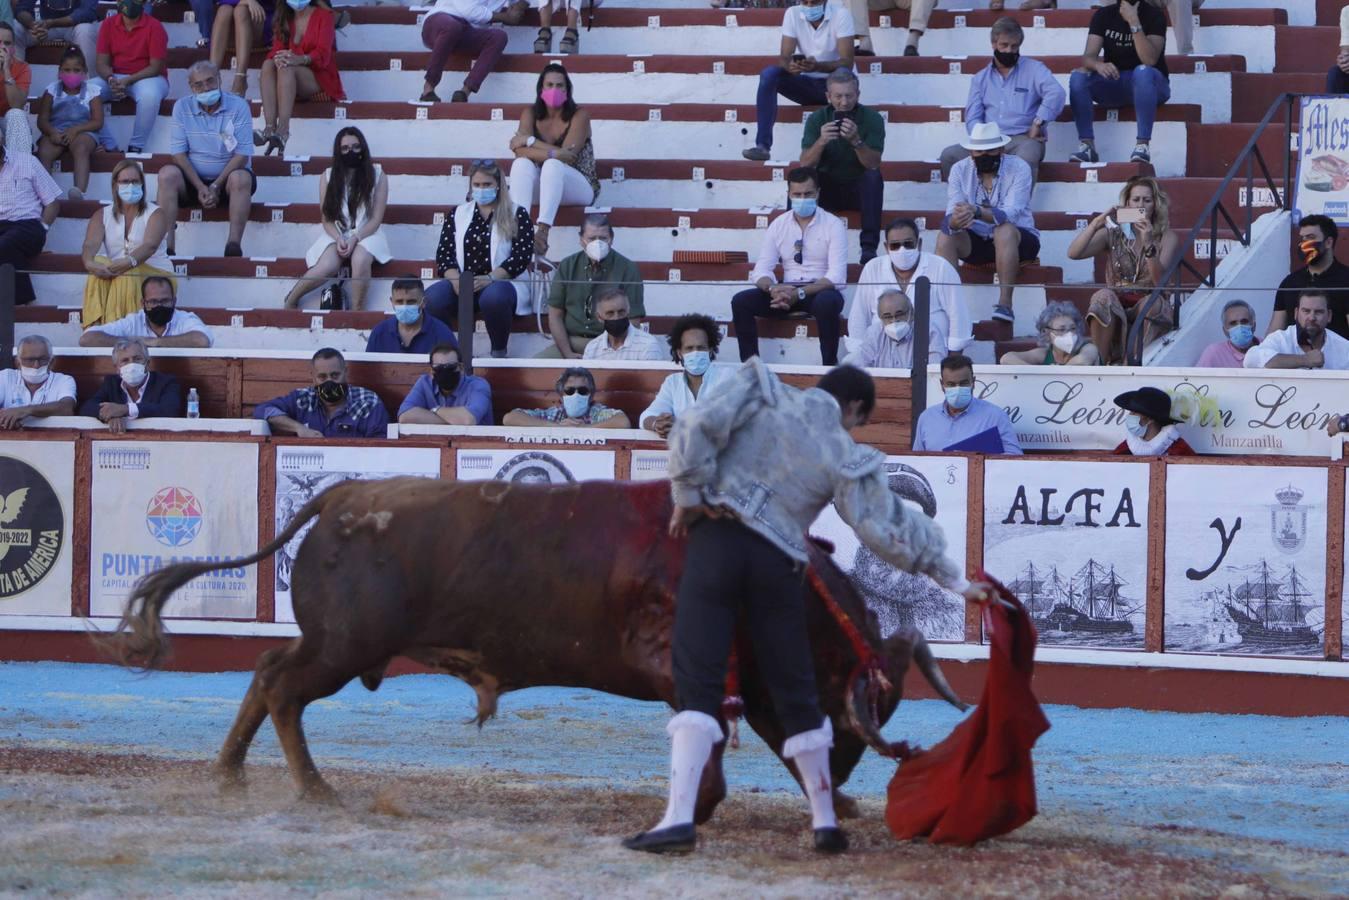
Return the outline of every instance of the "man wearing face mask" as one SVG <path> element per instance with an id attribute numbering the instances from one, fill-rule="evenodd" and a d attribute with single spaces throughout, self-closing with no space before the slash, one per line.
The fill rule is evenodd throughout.
<path id="1" fill-rule="evenodd" d="M 138 0 L 118 0 L 116 15 L 102 19 L 96 43 L 96 72 L 105 84 L 104 103 L 130 98 L 136 105 L 135 117 L 127 152 L 140 153 L 147 147 L 163 101 L 170 87 L 164 75 L 167 57 L 168 37 L 164 27 L 156 18 L 144 14 L 144 4 Z M 112 134 L 111 115 L 105 115 L 105 123 L 97 138 L 105 150 L 116 151 L 117 145 Z"/>
<path id="2" fill-rule="evenodd" d="M 1294 271 L 1284 278 L 1276 292 L 1273 310 L 1266 335 L 1283 330 L 1290 324 L 1298 298 L 1303 291 L 1313 289 L 1325 291 L 1330 299 L 1330 311 L 1329 330 L 1343 337 L 1349 337 L 1349 267 L 1338 261 L 1334 252 L 1339 230 L 1334 220 L 1324 215 L 1316 214 L 1303 217 L 1298 224 L 1298 252 L 1306 263 L 1305 267 Z"/>
<path id="3" fill-rule="evenodd" d="M 486 379 L 463 373 L 457 345 L 450 343 L 442 343 L 433 348 L 430 354 L 430 372 L 419 377 L 398 410 L 397 420 L 400 424 L 459 425 L 493 425 L 491 390 Z"/>
<path id="4" fill-rule="evenodd" d="M 433 347 L 445 344 L 458 348 L 457 340 L 449 326 L 435 317 L 426 315 L 424 289 L 421 279 L 401 278 L 395 280 L 391 287 L 391 303 L 394 313 L 372 329 L 367 342 L 366 352 L 423 354 L 430 352 Z"/>
<path id="5" fill-rule="evenodd" d="M 0 370 L 0 430 L 15 430 L 21 428 L 24 419 L 74 415 L 76 404 L 76 384 L 71 376 L 52 371 L 53 353 L 50 341 L 41 335 L 29 335 L 18 340 L 16 351 L 18 368 Z"/>
<path id="6" fill-rule="evenodd" d="M 585 360 L 647 360 L 658 361 L 664 359 L 665 353 L 660 340 L 632 323 L 629 299 L 625 291 L 619 287 L 611 287 L 603 290 L 595 299 L 596 315 L 605 331 L 587 343 L 583 355 Z"/>
<path id="7" fill-rule="evenodd" d="M 1307 289 L 1299 296 L 1295 313 L 1295 323 L 1282 330 L 1268 334 L 1259 346 L 1248 350 L 1243 361 L 1243 368 L 1349 370 L 1349 341 L 1327 328 L 1330 315 L 1329 298 L 1324 290 Z"/>
<path id="8" fill-rule="evenodd" d="M 880 169 L 885 137 L 885 122 L 876 111 L 859 103 L 860 89 L 858 78 L 851 69 L 837 69 L 826 78 L 828 104 L 810 115 L 804 126 L 800 165 L 815 168 L 820 177 L 820 206 L 835 214 L 854 209 L 861 213 L 860 262 L 863 266 L 876 256 L 883 201 L 884 184 Z"/>
<path id="9" fill-rule="evenodd" d="M 914 347 L 912 327 L 912 306 L 907 296 L 899 290 L 888 290 L 879 297 L 876 319 L 871 325 L 858 351 L 849 357 L 848 364 L 866 368 L 883 368 L 908 369 L 912 366 Z M 929 323 L 928 362 L 940 362 L 947 354 L 942 334 Z"/>
<path id="10" fill-rule="evenodd" d="M 683 314 L 674 322 L 668 338 L 673 359 L 683 369 L 666 377 L 652 403 L 637 419 L 642 428 L 667 438 L 677 418 L 711 393 L 736 370 L 729 365 L 713 365 L 722 337 L 720 329 L 711 317 L 701 314 Z"/>
<path id="11" fill-rule="evenodd" d="M 912 447 L 914 451 L 976 450 L 980 452 L 1022 455 L 1017 435 L 1006 412 L 999 406 L 974 396 L 975 380 L 972 360 L 967 356 L 955 354 L 941 360 L 940 381 L 943 392 L 942 403 L 929 407 L 920 414 Z"/>
<path id="12" fill-rule="evenodd" d="M 311 362 L 312 385 L 257 405 L 252 413 L 254 418 L 266 421 L 274 434 L 311 438 L 387 438 L 388 415 L 380 398 L 372 390 L 348 384 L 345 358 L 337 349 L 323 347 L 313 355 Z"/>
<path id="13" fill-rule="evenodd" d="M 171 375 L 150 371 L 150 351 L 143 340 L 133 338 L 120 340 L 113 346 L 112 357 L 117 373 L 106 376 L 98 391 L 80 406 L 79 415 L 97 418 L 106 423 L 113 433 L 126 432 L 128 422 L 146 418 L 182 417 L 184 412 L 183 393 L 179 382 Z"/>
<path id="14" fill-rule="evenodd" d="M 592 427 L 612 429 L 626 429 L 632 427 L 625 412 L 596 402 L 596 384 L 592 373 L 585 368 L 573 367 L 565 370 L 555 385 L 560 403 L 545 409 L 515 409 L 503 416 L 502 425 L 512 427 Z"/>
<path id="15" fill-rule="evenodd" d="M 1150 386 L 1117 395 L 1113 402 L 1128 413 L 1122 418 L 1126 437 L 1112 452 L 1116 455 L 1147 456 L 1192 456 L 1197 454 L 1180 435 L 1177 426 L 1181 423 L 1171 415 L 1171 397 L 1161 390 Z"/>
<path id="16" fill-rule="evenodd" d="M 614 249 L 615 234 L 606 214 L 592 213 L 584 217 L 580 233 L 580 250 L 561 261 L 552 281 L 548 298 L 549 328 L 554 344 L 538 354 L 538 358 L 580 358 L 589 342 L 604 332 L 604 325 L 597 316 L 596 303 L 597 296 L 612 287 L 620 287 L 628 297 L 630 318 L 639 321 L 645 317 L 643 282 L 637 264 Z"/>
<path id="17" fill-rule="evenodd" d="M 1255 315 L 1252 307 L 1245 300 L 1235 299 L 1227 302 L 1222 309 L 1221 318 L 1225 340 L 1213 343 L 1204 349 L 1196 363 L 1196 367 L 1241 368 L 1248 350 L 1260 342 L 1255 335 Z"/>
<path id="18" fill-rule="evenodd" d="M 190 348 L 207 348 L 213 345 L 212 334 L 198 316 L 191 312 L 177 310 L 173 283 L 163 276 L 149 276 L 142 281 L 142 307 L 140 311 L 111 322 L 90 327 L 80 338 L 80 347 L 112 346 L 120 340 L 132 338 L 140 340 L 147 346 Z"/>

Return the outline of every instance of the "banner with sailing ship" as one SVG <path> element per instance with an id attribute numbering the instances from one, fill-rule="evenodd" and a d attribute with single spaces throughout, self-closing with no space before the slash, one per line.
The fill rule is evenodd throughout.
<path id="1" fill-rule="evenodd" d="M 1191 465 L 1170 468 L 1167 479 L 1165 613 L 1165 648 L 1169 651 L 1317 657 L 1323 655 L 1326 554 L 1326 501 L 1329 476 L 1324 468 Z"/>
<path id="2" fill-rule="evenodd" d="M 1028 609 L 1043 644 L 1114 649 L 1143 649 L 1147 575 L 1149 467 L 1146 463 L 989 459 L 985 462 L 984 511 L 984 569 L 1007 584 Z"/>

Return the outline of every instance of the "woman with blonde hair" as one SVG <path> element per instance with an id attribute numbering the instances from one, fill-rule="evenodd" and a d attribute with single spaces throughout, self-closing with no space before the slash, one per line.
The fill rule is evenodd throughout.
<path id="1" fill-rule="evenodd" d="M 141 281 L 152 275 L 168 278 L 177 287 L 165 246 L 169 223 L 160 207 L 145 200 L 145 177 L 140 163 L 124 158 L 112 170 L 113 200 L 90 217 L 82 250 L 82 261 L 89 275 L 86 282 L 82 316 L 83 327 L 109 323 L 141 309 Z"/>
<path id="2" fill-rule="evenodd" d="M 1099 290 L 1092 296 L 1087 316 L 1091 339 L 1100 351 L 1102 364 L 1115 365 L 1124 363 L 1126 334 L 1137 315 L 1138 305 L 1148 297 L 1177 258 L 1180 250 L 1180 237 L 1169 228 L 1169 200 L 1155 177 L 1139 175 L 1130 178 L 1121 191 L 1119 204 L 1094 218 L 1072 241 L 1066 253 L 1071 260 L 1083 260 L 1105 255 L 1107 288 Z M 1174 325 L 1170 306 L 1164 303 L 1150 311 L 1144 337 L 1145 345 L 1170 330 Z"/>

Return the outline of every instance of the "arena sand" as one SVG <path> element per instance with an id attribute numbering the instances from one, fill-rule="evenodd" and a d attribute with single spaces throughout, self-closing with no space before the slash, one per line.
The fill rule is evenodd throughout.
<path id="1" fill-rule="evenodd" d="M 480 731 L 467 724 L 472 693 L 452 679 L 427 675 L 391 679 L 373 696 L 356 685 L 312 707 L 306 719 L 312 753 L 343 799 L 337 809 L 298 803 L 269 725 L 251 753 L 247 793 L 221 796 L 207 770 L 243 694 L 248 676 L 158 673 L 143 677 L 107 666 L 0 664 L 0 894 L 28 896 L 524 896 L 916 896 L 1349 896 L 1349 719 L 1189 715 L 1046 707 L 1054 726 L 1035 752 L 1042 814 L 1015 834 L 968 850 L 894 842 L 882 825 L 884 785 L 894 768 L 874 754 L 865 758 L 846 787 L 860 801 L 863 817 L 848 824 L 855 850 L 842 859 L 820 859 L 808 847 L 808 817 L 784 768 L 749 732 L 726 760 L 731 796 L 701 833 L 699 853 L 668 860 L 623 851 L 617 839 L 659 818 L 666 761 L 665 708 L 572 689 L 538 689 L 505 696 L 499 717 Z M 930 745 L 948 733 L 960 714 L 937 701 L 905 702 L 885 732 Z"/>

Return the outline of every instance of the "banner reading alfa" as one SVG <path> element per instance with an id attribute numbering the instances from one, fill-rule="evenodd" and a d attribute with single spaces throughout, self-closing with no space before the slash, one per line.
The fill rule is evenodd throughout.
<path id="1" fill-rule="evenodd" d="M 1298 170 L 1294 203 L 1296 220 L 1306 215 L 1319 214 L 1328 216 L 1341 226 L 1349 225 L 1349 98 L 1334 96 L 1303 97 L 1301 104 Z"/>
<path id="2" fill-rule="evenodd" d="M 165 616 L 183 618 L 254 618 L 256 614 L 256 569 L 233 566 L 229 563 L 255 552 L 258 544 L 258 445 L 252 442 L 139 442 L 95 440 L 92 453 L 91 610 L 93 616 L 119 616 L 138 578 L 179 561 L 220 561 L 221 568 L 201 576 L 174 594 L 165 609 Z"/>
<path id="3" fill-rule="evenodd" d="M 71 610 L 71 511 L 73 507 L 74 445 L 63 441 L 0 441 L 0 615 L 69 615 Z"/>

